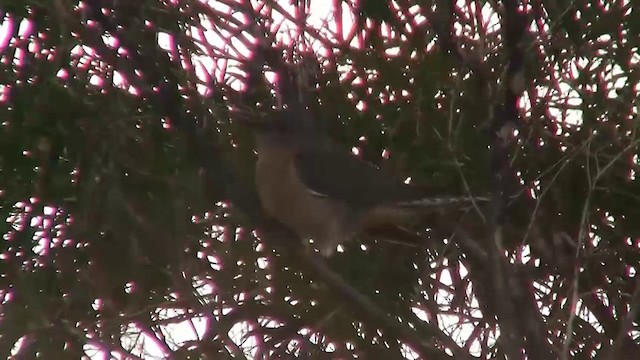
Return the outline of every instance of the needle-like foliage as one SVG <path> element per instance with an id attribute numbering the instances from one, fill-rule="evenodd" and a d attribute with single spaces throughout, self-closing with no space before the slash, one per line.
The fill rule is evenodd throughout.
<path id="1" fill-rule="evenodd" d="M 211 0 L 0 0 L 0 230 L 0 358 L 183 359 L 266 358 L 343 359 L 592 359 L 640 359 L 640 194 L 639 169 L 640 11 L 634 1 L 541 1 Z M 341 146 L 402 179 L 441 188 L 443 195 L 489 197 L 491 201 L 435 210 L 418 233 L 388 229 L 361 234 L 328 259 L 319 259 L 281 226 L 264 215 L 253 186 L 254 146 L 246 118 L 269 120 L 293 95 L 303 102 L 319 127 Z"/>

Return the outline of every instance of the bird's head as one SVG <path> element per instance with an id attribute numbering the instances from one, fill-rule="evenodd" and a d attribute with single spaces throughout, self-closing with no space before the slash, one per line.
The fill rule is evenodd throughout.
<path id="1" fill-rule="evenodd" d="M 258 149 L 265 147 L 286 147 L 303 148 L 316 145 L 321 140 L 320 132 L 316 130 L 316 125 L 312 120 L 303 118 L 297 118 L 291 115 L 287 109 L 282 109 L 277 116 L 266 118 L 255 118 L 248 120 L 243 120 L 254 132 Z"/>

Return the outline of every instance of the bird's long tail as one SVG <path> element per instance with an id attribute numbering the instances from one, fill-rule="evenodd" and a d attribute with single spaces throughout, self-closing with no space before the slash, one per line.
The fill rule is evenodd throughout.
<path id="1" fill-rule="evenodd" d="M 432 207 L 453 205 L 462 204 L 469 204 L 474 201 L 479 202 L 485 202 L 489 200 L 487 197 L 465 197 L 443 196 L 435 196 L 431 197 L 427 197 L 418 199 L 399 202 L 394 204 L 394 206 L 405 207 Z"/>

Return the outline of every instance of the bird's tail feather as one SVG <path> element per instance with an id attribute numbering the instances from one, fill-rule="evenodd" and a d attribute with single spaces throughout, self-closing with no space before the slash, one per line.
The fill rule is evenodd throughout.
<path id="1" fill-rule="evenodd" d="M 489 200 L 488 198 L 484 197 L 460 197 L 443 196 L 439 197 L 429 197 L 405 201 L 399 202 L 394 204 L 395 206 L 404 207 L 433 207 L 450 205 L 463 204 L 468 204 L 474 201 L 481 202 L 485 202 Z"/>

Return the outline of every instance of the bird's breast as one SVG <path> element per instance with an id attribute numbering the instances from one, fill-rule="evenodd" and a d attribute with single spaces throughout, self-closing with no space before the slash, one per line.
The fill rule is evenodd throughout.
<path id="1" fill-rule="evenodd" d="M 266 212 L 292 230 L 301 238 L 309 238 L 320 241 L 329 236 L 334 237 L 343 237 L 347 236 L 343 222 L 345 210 L 344 204 L 334 199 L 315 195 L 307 188 L 298 175 L 295 167 L 294 154 L 276 150 L 269 150 L 269 152 L 260 152 L 256 168 L 256 184 L 261 201 Z M 341 238 L 332 241 L 341 241 L 345 239 Z"/>

